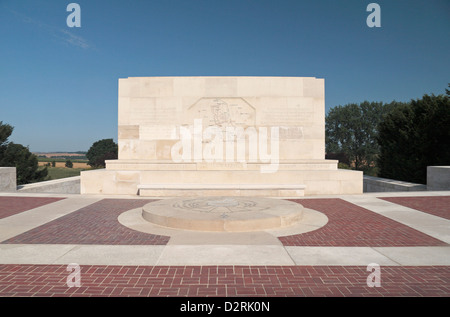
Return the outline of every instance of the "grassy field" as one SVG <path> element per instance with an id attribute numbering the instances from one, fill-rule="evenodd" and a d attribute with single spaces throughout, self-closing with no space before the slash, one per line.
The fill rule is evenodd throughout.
<path id="1" fill-rule="evenodd" d="M 81 171 L 86 170 L 86 168 L 75 168 L 55 167 L 47 167 L 48 171 L 49 180 L 53 180 L 57 179 L 70 177 L 75 176 L 79 176 Z"/>
<path id="2" fill-rule="evenodd" d="M 80 171 L 91 169 L 91 166 L 87 165 L 88 161 L 85 156 L 85 153 L 79 152 L 67 152 L 69 153 L 61 152 L 56 152 L 54 153 L 35 153 L 38 157 L 38 164 L 40 168 L 45 168 L 43 167 L 47 165 L 48 175 L 47 180 L 52 180 L 76 176 L 80 176 Z M 65 167 L 66 162 L 69 158 L 73 164 L 73 168 L 69 168 Z M 54 162 L 55 167 L 52 166 Z"/>
<path id="3" fill-rule="evenodd" d="M 73 168 L 84 169 L 88 169 L 91 167 L 86 163 L 88 162 L 74 162 L 72 160 L 73 165 Z M 65 166 L 65 161 L 61 161 L 61 162 L 56 161 L 55 163 L 55 167 L 59 167 L 64 168 Z M 49 163 L 51 164 L 51 162 L 43 161 L 39 161 L 38 164 L 40 166 L 44 166 Z"/>

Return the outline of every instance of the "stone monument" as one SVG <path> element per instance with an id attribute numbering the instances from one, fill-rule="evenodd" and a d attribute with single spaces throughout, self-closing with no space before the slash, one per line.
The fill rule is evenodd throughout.
<path id="1" fill-rule="evenodd" d="M 306 195 L 363 193 L 363 172 L 337 169 L 338 160 L 325 160 L 325 123 L 324 80 L 310 77 L 132 77 L 119 80 L 118 131 L 119 159 L 106 161 L 106 169 L 81 172 L 81 194 L 122 194 L 161 197 L 180 196 L 241 196 L 298 197 Z"/>

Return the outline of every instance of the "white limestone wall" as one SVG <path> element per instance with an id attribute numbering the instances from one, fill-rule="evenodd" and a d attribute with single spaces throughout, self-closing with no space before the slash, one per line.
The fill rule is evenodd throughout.
<path id="1" fill-rule="evenodd" d="M 369 176 L 363 176 L 363 192 L 392 192 L 415 191 L 426 191 L 427 187 L 426 185 L 407 182 L 389 179 Z"/>
<path id="2" fill-rule="evenodd" d="M 17 191 L 21 193 L 48 193 L 71 194 L 80 194 L 80 182 L 81 176 L 75 176 L 71 177 L 53 180 L 34 183 L 29 184 L 21 185 L 17 187 Z"/>
<path id="3" fill-rule="evenodd" d="M 133 159 L 142 160 L 172 160 L 171 149 L 179 139 L 178 127 L 193 127 L 196 119 L 201 120 L 203 131 L 212 124 L 224 128 L 228 126 L 258 129 L 275 127 L 279 128 L 279 160 L 324 159 L 325 131 L 324 80 L 311 77 L 132 77 L 119 80 L 118 140 L 119 150 L 119 160 Z"/>
<path id="4" fill-rule="evenodd" d="M 14 167 L 0 167 L 0 192 L 9 191 L 15 191 L 16 189 L 16 168 Z"/>

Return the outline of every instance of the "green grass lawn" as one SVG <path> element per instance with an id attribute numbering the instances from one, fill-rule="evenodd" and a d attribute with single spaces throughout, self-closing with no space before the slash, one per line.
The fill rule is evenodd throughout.
<path id="1" fill-rule="evenodd" d="M 79 168 L 74 168 L 54 167 L 47 167 L 48 171 L 49 180 L 53 180 L 63 178 L 71 177 L 75 176 L 79 176 L 81 171 L 85 170 L 87 169 Z"/>

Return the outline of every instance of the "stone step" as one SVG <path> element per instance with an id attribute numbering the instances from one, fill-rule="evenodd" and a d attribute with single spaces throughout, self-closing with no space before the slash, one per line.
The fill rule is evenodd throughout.
<path id="1" fill-rule="evenodd" d="M 187 171 L 207 171 L 211 170 L 219 171 L 223 170 L 232 171 L 255 171 L 259 172 L 264 169 L 269 167 L 272 163 L 254 163 L 224 162 L 213 162 L 209 163 L 205 162 L 194 162 L 176 163 L 165 160 L 110 160 L 106 160 L 106 170 L 117 170 L 121 171 L 130 170 L 138 170 L 142 171 L 146 170 Z M 334 160 L 281 160 L 275 164 L 272 165 L 275 170 L 295 171 L 310 170 L 337 170 L 338 161 Z"/>
<path id="2" fill-rule="evenodd" d="M 187 196 L 195 197 L 206 196 L 252 196 L 263 197 L 303 197 L 306 186 L 299 184 L 212 184 L 202 184 L 182 183 L 172 184 L 142 184 L 137 186 L 138 190 L 140 196 L 156 197 Z"/>

